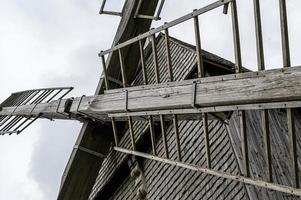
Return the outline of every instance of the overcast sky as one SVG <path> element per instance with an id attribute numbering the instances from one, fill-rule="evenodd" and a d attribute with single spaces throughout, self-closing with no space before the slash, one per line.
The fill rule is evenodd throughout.
<path id="1" fill-rule="evenodd" d="M 70 86 L 76 87 L 70 96 L 89 95 L 94 93 L 101 71 L 100 61 L 96 54 L 100 51 L 110 47 L 119 21 L 119 17 L 101 16 L 98 13 L 101 4 L 100 0 L 51 0 L 46 1 L 34 0 L 0 0 L 0 67 L 1 71 L 0 88 L 0 103 L 9 96 L 11 92 L 42 87 Z M 20 135 L 4 136 L 0 137 L 0 199 L 19 200 L 51 200 L 56 199 L 60 183 L 61 176 L 79 132 L 81 124 L 77 122 L 39 120 Z M 204 15 L 200 18 L 203 48 L 233 61 L 233 44 L 232 40 L 230 15 L 222 15 L 222 8 Z M 281 45 L 279 28 L 278 1 L 274 0 L 261 1 L 263 22 L 264 42 L 267 68 L 281 67 Z M 254 25 L 252 0 L 238 0 L 242 46 L 243 65 L 251 69 L 256 69 L 256 58 Z M 298 9 L 301 5 L 300 0 L 288 0 L 288 4 L 292 65 L 297 65 L 301 63 L 301 28 L 301 15 Z M 207 4 L 213 0 L 166 0 L 161 21 L 154 23 L 153 27 L 157 27 L 166 21 L 170 21 Z M 190 22 L 170 30 L 171 35 L 191 43 L 194 43 L 192 23 Z M 116 8 L 121 4 L 121 0 L 114 0 L 110 7 Z"/>

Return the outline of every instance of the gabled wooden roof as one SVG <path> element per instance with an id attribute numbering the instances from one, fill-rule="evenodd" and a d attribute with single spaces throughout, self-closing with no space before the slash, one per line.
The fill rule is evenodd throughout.
<path id="1" fill-rule="evenodd" d="M 91 194 L 89 199 L 94 199 L 97 197 L 100 199 L 108 199 L 123 181 L 127 178 L 130 172 L 127 165 L 128 155 L 111 150 L 104 161 L 100 170 Z M 170 39 L 171 55 L 175 80 L 178 81 L 193 77 L 196 70 L 196 56 L 195 47 L 177 39 L 171 37 Z M 231 62 L 209 52 L 203 50 L 202 54 L 204 59 L 204 64 L 207 76 L 210 76 L 224 74 L 234 73 L 234 64 Z M 164 34 L 159 34 L 156 39 L 160 76 L 161 82 L 168 82 L 168 76 L 167 67 L 163 67 L 167 65 L 165 53 Z M 149 77 L 149 83 L 155 83 L 154 67 L 150 45 L 148 45 L 145 50 L 146 59 L 147 77 Z M 134 129 L 135 135 L 138 145 L 142 143 L 148 130 L 148 124 L 144 121 L 138 121 L 134 123 Z M 132 83 L 132 85 L 143 85 L 143 77 L 141 67 L 137 67 L 136 77 Z M 131 145 L 128 130 L 126 130 L 120 142 L 120 145 L 130 149 Z"/>

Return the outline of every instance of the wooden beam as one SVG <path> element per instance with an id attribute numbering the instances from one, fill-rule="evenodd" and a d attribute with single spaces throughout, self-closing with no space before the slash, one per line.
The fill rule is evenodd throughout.
<path id="1" fill-rule="evenodd" d="M 166 114 L 178 114 L 208 112 L 219 112 L 237 110 L 267 109 L 274 108 L 300 107 L 301 93 L 301 67 L 292 67 L 279 70 L 279 69 L 231 75 L 227 75 L 216 77 L 211 77 L 175 82 L 164 83 L 125 88 L 128 92 L 128 108 L 133 113 L 138 112 L 142 115 L 151 113 L 159 115 L 158 110 L 162 110 Z M 73 117 L 80 114 L 86 114 L 97 117 L 104 120 L 108 119 L 108 113 L 125 113 L 124 108 L 125 101 L 124 96 L 124 90 L 117 89 L 97 96 L 78 97 L 74 99 L 70 108 L 67 112 Z M 33 105 L 26 105 L 15 107 L 5 107 L 0 111 L 0 115 L 37 115 L 42 113 L 42 116 L 50 116 L 55 115 L 58 103 L 58 101 L 53 101 L 48 103 Z M 201 107 L 197 109 L 191 107 L 192 90 L 195 81 L 197 82 L 196 103 Z M 67 100 L 63 99 L 58 111 L 63 113 L 65 109 L 64 104 Z M 190 111 L 184 110 L 189 109 Z"/>
<path id="2" fill-rule="evenodd" d="M 271 183 L 246 177 L 242 176 L 234 175 L 228 173 L 202 167 L 194 165 L 176 161 L 170 159 L 166 159 L 161 157 L 151 155 L 146 153 L 128 150 L 123 148 L 116 147 L 114 148 L 116 151 L 140 157 L 147 159 L 149 159 L 171 165 L 184 168 L 195 171 L 227 179 L 240 182 L 242 183 L 256 186 L 272 190 L 286 193 L 298 196 L 301 196 L 301 190 L 296 188 L 286 186 L 274 183 Z"/>

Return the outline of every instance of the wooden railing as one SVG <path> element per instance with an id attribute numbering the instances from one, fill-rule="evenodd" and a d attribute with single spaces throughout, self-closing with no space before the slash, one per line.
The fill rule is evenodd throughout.
<path id="1" fill-rule="evenodd" d="M 240 121 L 241 146 L 243 158 L 243 167 L 241 176 L 236 176 L 213 170 L 211 167 L 210 152 L 208 134 L 208 114 L 213 114 L 218 112 L 218 108 L 208 109 L 206 107 L 198 107 L 195 100 L 196 96 L 193 96 L 192 109 L 186 109 L 160 110 L 140 112 L 130 112 L 126 107 L 124 112 L 120 113 L 110 113 L 114 132 L 115 144 L 115 150 L 121 152 L 170 164 L 237 181 L 269 189 L 296 195 L 301 196 L 301 191 L 299 188 L 299 173 L 297 155 L 297 146 L 293 110 L 296 105 L 299 104 L 301 99 L 288 99 L 281 102 L 269 102 L 265 101 L 258 104 L 231 104 L 226 106 L 220 111 L 229 111 L 238 110 Z M 209 11 L 224 5 L 224 14 L 226 14 L 229 6 L 231 7 L 232 25 L 234 43 L 235 65 L 235 71 L 237 74 L 242 73 L 242 63 L 238 20 L 236 0 L 220 0 L 177 19 L 127 41 L 119 44 L 98 54 L 102 59 L 105 84 L 106 90 L 110 90 L 110 76 L 106 71 L 105 55 L 118 52 L 121 70 L 122 85 L 125 90 L 125 102 L 128 99 L 126 69 L 123 62 L 122 48 L 138 43 L 140 50 L 140 60 L 144 82 L 145 86 L 149 84 L 146 70 L 143 45 L 143 40 L 150 38 L 156 80 L 156 84 L 160 84 L 160 78 L 159 69 L 158 60 L 155 39 L 155 34 L 163 31 L 165 36 L 166 57 L 169 77 L 169 81 L 174 82 L 172 61 L 170 56 L 169 35 L 168 29 L 172 27 L 192 19 L 194 23 L 195 42 L 196 50 L 198 79 L 204 77 L 204 71 L 203 60 L 201 52 L 201 40 L 199 28 L 199 16 Z M 268 109 L 275 109 L 277 107 L 269 106 L 274 103 L 280 105 L 277 108 L 287 108 L 287 119 L 289 138 L 290 155 L 292 159 L 291 168 L 292 172 L 293 186 L 277 184 L 273 181 L 272 161 Z M 178 121 L 178 114 L 187 115 L 195 112 L 191 110 L 198 110 L 201 114 L 200 118 L 203 122 L 203 130 L 205 138 L 205 144 L 207 163 L 207 167 L 201 167 L 181 162 L 181 148 L 179 140 Z M 248 151 L 248 144 L 246 124 L 246 110 L 255 110 L 253 109 L 261 110 L 262 116 L 262 123 L 261 124 L 264 136 L 265 160 L 267 164 L 268 180 L 264 181 L 260 180 L 256 180 L 250 177 L 250 167 Z M 133 118 L 131 118 L 137 116 L 147 116 L 150 129 L 152 149 L 152 155 L 137 151 L 134 137 L 133 126 Z M 283 68 L 290 67 L 290 57 L 288 31 L 286 7 L 286 0 L 280 0 L 281 34 L 282 38 Z M 259 72 L 265 70 L 261 21 L 259 0 L 254 0 L 254 10 L 257 52 L 258 68 Z M 173 123 L 176 137 L 178 161 L 169 159 L 168 149 L 164 124 L 164 118 L 168 115 L 172 115 Z M 116 121 L 123 116 L 128 118 L 130 136 L 132 143 L 132 150 L 121 148 L 118 142 L 119 141 L 116 126 Z M 165 156 L 164 158 L 157 156 L 155 146 L 153 116 L 159 116 Z M 292 104 L 293 100 L 298 103 L 291 107 L 286 105 Z M 195 92 L 197 85 L 195 83 Z"/>

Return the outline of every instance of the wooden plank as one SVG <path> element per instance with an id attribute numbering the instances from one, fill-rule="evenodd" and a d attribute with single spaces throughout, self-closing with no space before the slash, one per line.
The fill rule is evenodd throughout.
<path id="1" fill-rule="evenodd" d="M 173 124 L 175 136 L 176 145 L 178 160 L 181 161 L 182 159 L 181 150 L 181 146 L 179 133 L 178 124 L 178 120 L 177 115 L 173 115 Z"/>
<path id="2" fill-rule="evenodd" d="M 261 112 L 261 116 L 262 122 L 261 127 L 262 125 L 264 143 L 265 155 L 266 165 L 267 163 L 268 180 L 269 182 L 273 182 L 273 178 L 272 161 L 271 149 L 270 134 L 269 123 L 268 110 L 264 110 L 262 111 Z"/>
<path id="3" fill-rule="evenodd" d="M 165 29 L 165 42 L 166 54 L 167 66 L 168 70 L 169 78 L 170 81 L 174 81 L 173 71 L 172 67 L 172 63 L 170 50 L 170 46 L 169 33 L 168 29 Z"/>
<path id="4" fill-rule="evenodd" d="M 136 147 L 135 136 L 133 126 L 132 117 L 128 117 L 129 131 L 131 140 L 132 148 L 135 152 L 136 149 Z"/>
<path id="5" fill-rule="evenodd" d="M 151 116 L 149 116 L 149 125 L 151 140 L 152 149 L 153 155 L 157 155 L 156 152 L 156 147 L 155 134 L 153 121 L 153 117 Z"/>
<path id="6" fill-rule="evenodd" d="M 197 79 L 198 83 L 196 98 L 196 103 L 202 107 L 198 110 L 191 107 L 191 97 L 192 99 L 191 89 L 195 80 L 177 82 L 163 83 L 152 85 L 127 88 L 128 92 L 128 109 L 134 112 L 151 112 L 148 110 L 165 110 L 166 113 L 175 114 L 179 113 L 185 114 L 185 110 L 183 111 L 172 112 L 172 110 L 183 109 L 191 109 L 186 113 L 215 112 L 242 109 L 260 109 L 294 107 L 300 107 L 301 93 L 301 67 L 293 67 L 281 70 L 273 70 L 257 72 L 244 73 L 245 77 L 237 75 L 236 78 L 231 75 L 222 76 L 223 81 L 219 81 L 214 77 L 210 77 L 201 79 Z M 118 89 L 117 92 L 109 93 L 95 96 L 83 97 L 78 111 L 91 115 L 96 115 L 104 120 L 108 119 L 108 113 L 124 113 L 124 92 Z M 59 101 L 53 101 L 48 103 L 33 105 L 26 105 L 15 107 L 5 107 L 0 111 L 0 115 L 37 115 L 41 113 L 46 116 L 46 115 L 62 118 L 62 115 L 56 115 L 56 111 Z M 78 97 L 73 100 L 70 110 L 71 119 L 77 116 L 74 114 L 80 114 L 77 110 L 79 101 L 82 98 Z M 66 99 L 62 99 L 58 112 L 64 112 Z M 228 76 L 232 77 L 231 80 Z"/>
<path id="7" fill-rule="evenodd" d="M 165 126 L 164 117 L 163 115 L 158 116 L 160 117 L 161 132 L 162 136 L 163 143 L 164 149 L 165 154 L 166 158 L 169 158 L 169 153 L 167 141 L 166 134 Z"/>
<path id="8" fill-rule="evenodd" d="M 143 45 L 141 40 L 139 40 L 139 44 L 140 56 L 140 60 L 142 69 L 144 84 L 147 85 L 148 83 L 147 73 L 146 68 L 145 62 L 144 53 Z"/>
<path id="9" fill-rule="evenodd" d="M 99 52 L 99 56 L 108 54 L 119 49 L 120 48 L 122 48 L 134 43 L 142 39 L 144 39 L 150 36 L 151 35 L 158 33 L 168 28 L 170 28 L 186 21 L 193 18 L 194 17 L 205 13 L 209 11 L 224 5 L 234 0 L 219 0 L 217 1 L 212 3 L 206 6 L 186 15 L 179 18 L 170 22 L 155 29 L 153 29 L 147 32 L 136 37 L 134 37 L 127 41 L 123 43 L 121 43 L 107 50 L 100 53 Z"/>
<path id="10" fill-rule="evenodd" d="M 293 111 L 292 109 L 287 109 L 287 113 L 288 131 L 289 138 L 290 154 L 291 159 L 292 165 L 291 163 L 292 169 L 291 167 L 293 181 L 293 185 L 295 188 L 299 188 L 300 187 L 299 178 L 298 160 L 297 149 L 297 140 L 296 135 L 294 118 Z"/>
<path id="11" fill-rule="evenodd" d="M 211 169 L 211 164 L 210 147 L 209 139 L 208 122 L 208 117 L 207 113 L 204 113 L 202 116 L 203 129 L 205 145 L 206 156 L 207 168 Z"/>
<path id="12" fill-rule="evenodd" d="M 119 141 L 118 139 L 118 135 L 116 125 L 115 118 L 113 117 L 111 118 L 113 133 L 115 142 L 115 146 L 118 147 Z"/>
<path id="13" fill-rule="evenodd" d="M 102 64 L 103 68 L 103 72 L 105 81 L 105 88 L 106 90 L 109 89 L 109 85 L 107 71 L 107 66 L 106 65 L 104 56 L 101 56 Z"/>
<path id="14" fill-rule="evenodd" d="M 241 143 L 242 151 L 243 169 L 243 175 L 247 177 L 251 176 L 250 175 L 249 156 L 248 149 L 247 129 L 246 131 L 246 115 L 244 111 L 239 111 L 240 125 Z"/>
<path id="15" fill-rule="evenodd" d="M 125 88 L 127 85 L 127 79 L 125 69 L 124 63 L 123 59 L 124 59 L 122 54 L 122 50 L 120 49 L 118 50 L 119 56 L 119 60 L 120 64 L 119 62 L 121 68 L 121 72 L 123 87 Z"/>
<path id="16" fill-rule="evenodd" d="M 157 49 L 156 44 L 155 35 L 151 35 L 150 38 L 152 49 L 152 53 L 154 66 L 156 81 L 156 83 L 160 83 L 160 76 L 159 71 L 158 60 Z"/>
<path id="17" fill-rule="evenodd" d="M 254 73 L 254 77 L 245 79 L 240 78 L 229 81 L 223 81 L 203 83 L 201 79 L 198 85 L 196 95 L 196 104 L 202 107 L 232 105 L 251 104 L 267 102 L 275 102 L 300 100 L 301 94 L 300 88 L 301 86 L 301 71 L 295 69 L 292 71 L 288 70 L 278 73 L 274 71 L 276 73 Z M 163 87 L 159 84 L 151 87 L 140 90 L 128 90 L 128 110 L 135 111 L 160 110 L 178 109 L 191 108 L 191 89 L 193 85 L 192 81 L 188 82 L 185 81 L 174 84 L 175 83 L 169 83 L 169 87 Z M 80 110 L 89 113 L 123 112 L 123 92 L 101 95 L 87 98 Z"/>
<path id="18" fill-rule="evenodd" d="M 234 175 L 228 174 L 230 173 L 220 172 L 215 170 L 204 168 L 190 164 L 186 164 L 181 162 L 174 161 L 169 159 L 162 158 L 157 156 L 149 155 L 150 154 L 134 151 L 116 147 L 114 149 L 117 151 L 128 154 L 148 159 L 150 159 L 172 165 L 204 173 L 219 177 L 241 182 L 243 183 L 261 187 L 277 191 L 283 192 L 294 195 L 301 196 L 301 190 L 299 189 L 294 188 L 277 184 L 254 179 L 241 176 Z"/>
<path id="19" fill-rule="evenodd" d="M 198 77 L 204 77 L 205 74 L 204 69 L 203 61 L 202 56 L 201 42 L 199 26 L 199 21 L 198 16 L 195 16 L 194 19 L 194 29 L 195 37 L 196 49 L 197 65 L 198 73 Z"/>
<path id="20" fill-rule="evenodd" d="M 297 150 L 297 146 L 295 129 L 294 114 L 294 110 L 290 108 L 288 109 L 287 110 L 287 117 L 288 129 L 289 139 L 290 151 L 290 155 L 292 162 L 292 169 L 293 181 L 293 185 L 296 189 L 300 187 L 299 178 L 298 159 Z M 282 46 L 283 64 L 283 68 L 291 67 L 290 50 L 289 39 L 288 30 L 287 15 L 286 4 L 286 0 L 279 0 L 280 12 L 281 35 Z"/>

